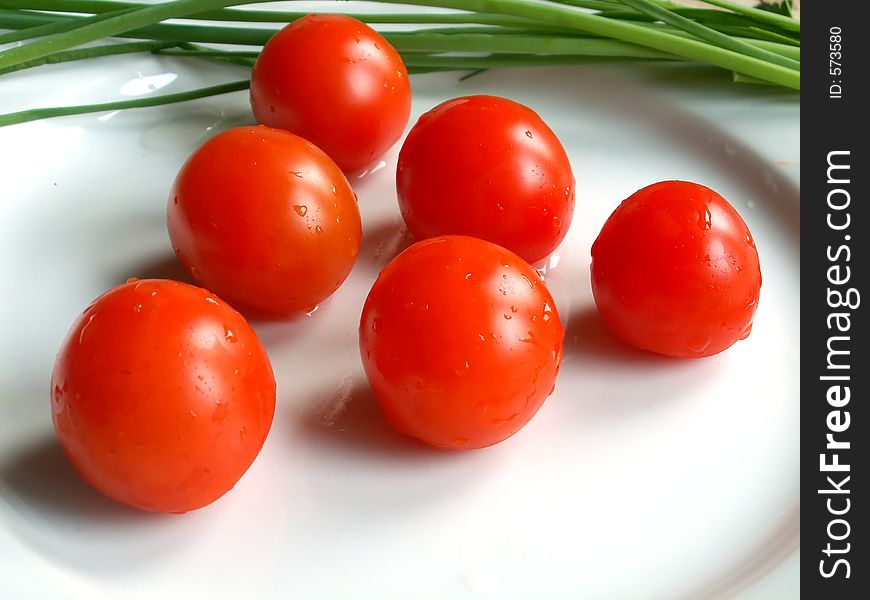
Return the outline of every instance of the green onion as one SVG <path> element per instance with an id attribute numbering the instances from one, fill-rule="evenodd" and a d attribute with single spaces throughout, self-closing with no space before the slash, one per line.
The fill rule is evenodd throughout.
<path id="1" fill-rule="evenodd" d="M 681 29 L 698 38 L 715 44 L 722 48 L 735 51 L 750 56 L 799 71 L 800 67 L 799 62 L 741 41 L 698 23 L 660 6 L 649 0 L 621 0 L 626 4 L 655 18 L 665 23 Z"/>
<path id="2" fill-rule="evenodd" d="M 756 8 L 748 7 L 747 6 L 725 0 L 701 0 L 705 3 L 727 9 L 737 13 L 751 17 L 759 22 L 771 24 L 789 31 L 800 32 L 800 21 L 792 18 Z"/>
<path id="3" fill-rule="evenodd" d="M 247 89 L 250 83 L 248 80 L 244 80 L 185 92 L 146 97 L 137 99 L 78 106 L 40 108 L 30 109 L 18 112 L 0 115 L 0 127 L 8 125 L 37 120 L 51 117 L 110 111 L 131 108 L 156 106 L 185 101 L 237 91 Z"/>
<path id="4" fill-rule="evenodd" d="M 146 41 L 148 42 L 133 42 L 121 44 L 112 44 L 76 49 L 44 56 L 26 63 L 20 63 L 5 69 L 0 69 L 0 75 L 11 72 L 45 64 L 66 62 L 98 57 L 139 52 L 149 52 L 176 45 L 172 42 Z"/>
<path id="5" fill-rule="evenodd" d="M 704 0 L 718 9 L 685 7 L 665 0 L 377 0 L 371 3 L 416 5 L 452 11 L 345 13 L 372 24 L 408 24 L 409 30 L 381 32 L 401 54 L 410 73 L 471 70 L 467 77 L 492 68 L 500 68 L 619 61 L 686 61 L 706 64 L 728 70 L 736 81 L 800 88 L 800 22 L 791 17 L 722 0 Z M 13 30 L 0 35 L 0 44 L 30 40 L 0 52 L 0 75 L 53 63 L 60 63 L 131 52 L 153 52 L 185 59 L 198 58 L 252 67 L 258 50 L 279 29 L 245 26 L 246 22 L 283 24 L 304 16 L 300 11 L 234 9 L 259 0 L 167 0 L 158 4 L 109 0 L 0 0 L 0 28 Z M 240 81 L 186 92 L 92 105 L 33 109 L 0 116 L 0 126 L 53 116 L 167 104 L 243 89 L 249 82 Z M 242 51 L 211 48 L 201 44 L 254 46 Z M 93 44 L 114 37 L 126 37 L 140 41 Z M 163 22 L 169 19 L 184 19 L 188 22 Z M 343 1 L 334 5 L 344 11 Z"/>
<path id="6" fill-rule="evenodd" d="M 34 60 L 52 53 L 104 38 L 155 22 L 176 17 L 181 17 L 204 9 L 221 7 L 238 3 L 238 0 L 176 0 L 133 10 L 95 22 L 90 22 L 70 31 L 40 39 L 25 45 L 0 52 L 0 69 L 4 69 L 18 64 Z"/>
<path id="7" fill-rule="evenodd" d="M 534 19 L 542 23 L 574 29 L 644 46 L 742 73 L 762 80 L 797 89 L 800 87 L 800 73 L 794 69 L 698 40 L 680 37 L 667 32 L 656 30 L 625 21 L 619 21 L 555 4 L 544 4 L 523 0 L 402 0 L 402 3 L 450 8 L 459 8 Z"/>

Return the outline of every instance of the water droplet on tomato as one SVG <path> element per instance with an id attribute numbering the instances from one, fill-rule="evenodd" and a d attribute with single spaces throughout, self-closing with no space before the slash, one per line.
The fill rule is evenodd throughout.
<path id="1" fill-rule="evenodd" d="M 294 171 L 293 173 L 295 177 L 299 178 L 303 178 L 303 172 L 301 171 Z"/>
<path id="2" fill-rule="evenodd" d="M 712 337 L 705 333 L 689 340 L 687 343 L 688 348 L 695 353 L 702 353 L 709 347 L 712 342 Z"/>
<path id="3" fill-rule="evenodd" d="M 214 422 L 222 422 L 226 419 L 228 411 L 226 404 L 219 400 L 215 404 L 215 410 L 212 412 L 211 419 Z"/>
<path id="4" fill-rule="evenodd" d="M 216 305 L 218 305 L 218 302 L 214 298 L 206 296 L 205 299 L 204 297 L 205 302 Z"/>
<path id="5" fill-rule="evenodd" d="M 526 137 L 530 139 L 533 139 L 533 136 L 531 132 L 527 130 L 525 133 Z"/>
<path id="6" fill-rule="evenodd" d="M 506 320 L 508 320 L 512 319 L 512 316 L 506 313 L 503 315 Z"/>
<path id="7" fill-rule="evenodd" d="M 496 427 L 501 426 L 517 419 L 519 415 L 518 413 L 514 413 L 506 418 L 496 418 L 491 420 L 490 423 L 491 426 Z"/>
<path id="8" fill-rule="evenodd" d="M 331 188 L 333 194 L 337 194 L 337 189 L 335 185 L 332 185 Z"/>
<path id="9" fill-rule="evenodd" d="M 84 343 L 87 329 L 91 326 L 96 316 L 96 312 L 90 316 L 88 320 L 82 328 L 80 332 L 78 340 L 80 345 Z"/>
<path id="10" fill-rule="evenodd" d="M 511 306 L 511 311 L 512 313 L 516 313 L 518 310 L 516 306 Z"/>
<path id="11" fill-rule="evenodd" d="M 699 215 L 698 226 L 704 230 L 710 230 L 712 227 L 712 217 L 711 212 L 706 207 L 703 211 L 699 211 Z"/>
<path id="12" fill-rule="evenodd" d="M 237 340 L 236 334 L 229 328 L 225 325 L 224 327 L 225 337 L 226 341 L 232 343 L 236 342 Z"/>
<path id="13" fill-rule="evenodd" d="M 752 324 L 751 322 L 745 326 L 741 331 L 739 335 L 739 339 L 742 340 L 746 339 L 750 334 L 752 330 Z"/>
<path id="14" fill-rule="evenodd" d="M 323 230 L 321 226 L 320 227 L 319 225 L 315 227 L 315 232 L 318 233 L 322 233 Z"/>
<path id="15" fill-rule="evenodd" d="M 60 385 L 55 385 L 52 400 L 53 413 L 58 414 L 63 411 L 62 401 L 63 389 Z"/>
<path id="16" fill-rule="evenodd" d="M 300 216 L 304 217 L 307 213 L 307 206 L 303 205 L 294 205 L 293 207 L 295 212 Z"/>

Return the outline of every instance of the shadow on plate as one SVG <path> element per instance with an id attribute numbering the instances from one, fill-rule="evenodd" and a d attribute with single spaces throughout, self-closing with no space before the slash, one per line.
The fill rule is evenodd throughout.
<path id="1" fill-rule="evenodd" d="M 164 520 L 172 517 L 137 510 L 123 505 L 107 498 L 85 483 L 75 471 L 55 439 L 51 437 L 42 440 L 14 457 L 0 467 L 0 479 L 28 508 L 41 515 L 58 515 L 80 523 L 94 522 L 113 524 Z"/>
<path id="2" fill-rule="evenodd" d="M 643 417 L 647 411 L 673 404 L 698 401 L 697 392 L 727 371 L 716 357 L 700 359 L 676 359 L 637 349 L 616 338 L 607 328 L 594 306 L 574 310 L 567 323 L 563 354 L 562 372 L 556 385 L 557 395 L 553 400 L 588 425 L 601 426 L 610 421 Z"/>
<path id="3" fill-rule="evenodd" d="M 413 244 L 415 240 L 409 232 L 402 221 L 398 220 L 380 222 L 365 228 L 361 244 L 358 263 L 367 269 L 378 272 L 399 254 Z"/>
<path id="4" fill-rule="evenodd" d="M 179 281 L 193 285 L 197 285 L 195 281 L 184 268 L 178 260 L 174 253 L 171 250 L 166 253 L 152 258 L 138 265 L 128 268 L 123 272 L 118 272 L 117 279 L 121 283 L 131 277 L 135 277 L 139 279 L 167 279 Z"/>
<path id="5" fill-rule="evenodd" d="M 684 361 L 641 350 L 627 344 L 610 332 L 594 306 L 588 306 L 584 308 L 572 310 L 565 327 L 565 333 L 563 354 L 565 362 L 582 362 L 587 365 L 591 363 L 612 363 L 616 365 L 630 365 L 634 367 L 668 368 L 676 366 Z"/>
<path id="6" fill-rule="evenodd" d="M 168 562 L 208 531 L 208 521 L 203 519 L 198 511 L 184 515 L 171 515 L 141 511 L 113 501 L 103 496 L 80 479 L 53 437 L 47 437 L 0 465 L 0 501 L 5 501 L 12 509 L 13 532 L 27 545 L 35 549 L 51 563 L 66 565 L 99 578 L 116 576 L 123 572 L 133 573 L 156 563 Z"/>
<path id="7" fill-rule="evenodd" d="M 367 382 L 348 380 L 342 384 L 312 399 L 308 406 L 312 407 L 301 420 L 300 427 L 302 432 L 320 442 L 333 446 L 336 450 L 354 455 L 375 455 L 401 461 L 430 460 L 442 458 L 447 459 L 454 458 L 464 453 L 439 450 L 398 432 L 389 425 Z"/>

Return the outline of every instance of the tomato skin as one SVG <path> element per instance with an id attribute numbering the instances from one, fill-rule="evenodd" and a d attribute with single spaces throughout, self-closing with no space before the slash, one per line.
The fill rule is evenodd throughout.
<path id="1" fill-rule="evenodd" d="M 494 96 L 471 96 L 449 100 L 422 115 L 407 137 L 400 152 L 397 170 L 397 188 L 401 212 L 410 231 L 418 239 L 448 234 L 466 235 L 488 240 L 507 248 L 533 264 L 551 254 L 566 235 L 573 216 L 575 183 L 568 156 L 555 134 L 534 111 L 516 102 Z"/>
<path id="2" fill-rule="evenodd" d="M 400 138 L 409 119 L 411 106 L 411 91 L 407 71 L 399 54 L 380 34 L 366 24 L 347 16 L 318 14 L 306 16 L 293 22 L 274 35 L 264 46 L 252 70 L 250 97 L 255 118 L 260 123 L 290 131 L 311 141 L 326 152 L 347 173 L 355 173 L 371 165 Z"/>
<path id="3" fill-rule="evenodd" d="M 63 449 L 82 477 L 109 498 L 148 511 L 182 513 L 208 505 L 232 488 L 257 456 L 271 427 L 275 406 L 275 382 L 268 356 L 253 330 L 235 310 L 207 290 L 170 280 L 140 280 L 122 284 L 99 297 L 77 318 L 58 354 L 52 376 L 52 412 L 55 429 Z"/>
<path id="4" fill-rule="evenodd" d="M 734 208 L 719 194 L 699 184 L 681 181 L 663 181 L 643 188 L 621 203 L 606 222 L 592 248 L 591 279 L 596 306 L 607 325 L 620 339 L 638 348 L 673 357 L 703 357 L 717 354 L 749 335 L 760 292 L 761 276 L 758 254 L 749 229 Z"/>
<path id="5" fill-rule="evenodd" d="M 537 272 L 515 254 L 490 242 L 463 236 L 447 236 L 419 241 L 394 259 L 380 274 L 365 303 L 360 324 L 360 350 L 368 380 L 389 422 L 398 430 L 435 447 L 464 450 L 489 446 L 512 436 L 530 420 L 553 390 L 561 359 L 563 331 L 553 300 Z"/>
<path id="6" fill-rule="evenodd" d="M 268 315 L 285 315 L 309 310 L 333 293 L 347 277 L 358 254 L 362 231 L 357 199 L 343 174 L 333 162 L 310 142 L 284 131 L 261 126 L 236 128 L 220 133 L 196 150 L 179 172 L 169 197 L 167 222 L 171 242 L 180 261 L 197 281 L 232 303 Z"/>

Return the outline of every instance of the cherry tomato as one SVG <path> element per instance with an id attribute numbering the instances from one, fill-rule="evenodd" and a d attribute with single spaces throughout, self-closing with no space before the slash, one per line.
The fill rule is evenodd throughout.
<path id="1" fill-rule="evenodd" d="M 592 287 L 598 310 L 609 328 L 621 339 L 638 348 L 673 357 L 702 357 L 717 354 L 749 335 L 760 292 L 761 278 L 758 254 L 749 229 L 734 208 L 719 194 L 699 184 L 680 181 L 664 181 L 643 188 L 621 203 L 606 222 L 592 248 Z"/>
<path id="2" fill-rule="evenodd" d="M 399 139 L 409 119 L 411 104 L 411 93 L 407 71 L 398 53 L 380 34 L 362 22 L 346 15 L 305 15 L 274 35 L 264 46 L 253 68 L 250 95 L 253 112 L 258 122 L 293 132 L 311 141 L 323 150 L 347 173 L 357 172 L 371 165 Z"/>
<path id="3" fill-rule="evenodd" d="M 553 299 L 537 272 L 515 254 L 488 241 L 462 236 L 445 236 L 418 242 L 397 257 L 383 269 L 369 294 L 363 310 L 360 327 L 360 349 L 369 382 L 390 423 L 400 431 L 436 447 L 466 449 L 486 447 L 506 439 L 525 426 L 553 390 L 562 355 L 563 331 Z"/>
<path id="4" fill-rule="evenodd" d="M 208 505 L 232 488 L 258 455 L 270 428 L 275 407 L 276 386 L 270 363 L 262 344 L 244 318 L 223 301 L 204 289 L 169 280 L 130 281 L 100 296 L 78 317 L 61 348 L 52 375 L 52 402 L 54 426 L 63 449 L 83 478 L 104 494 L 120 502 L 149 511 L 181 513 Z"/>
<path id="5" fill-rule="evenodd" d="M 311 143 L 288 132 L 260 126 L 236 128 L 219 134 L 195 151 L 177 176 L 168 203 L 168 232 L 178 258 L 195 279 L 230 302 L 262 313 L 279 315 L 308 310 L 333 293 L 349 274 L 358 253 L 361 237 L 361 222 L 355 196 L 345 177 L 332 160 Z"/>
<path id="6" fill-rule="evenodd" d="M 447 234 L 462 234 L 489 240 L 513 251 L 529 262 L 539 261 L 551 253 L 566 236 L 574 211 L 574 179 L 568 157 L 556 136 L 534 111 L 516 102 L 494 96 L 472 96 L 450 100 L 423 114 L 410 132 L 400 152 L 397 170 L 397 188 L 401 212 L 410 231 L 418 239 Z"/>

